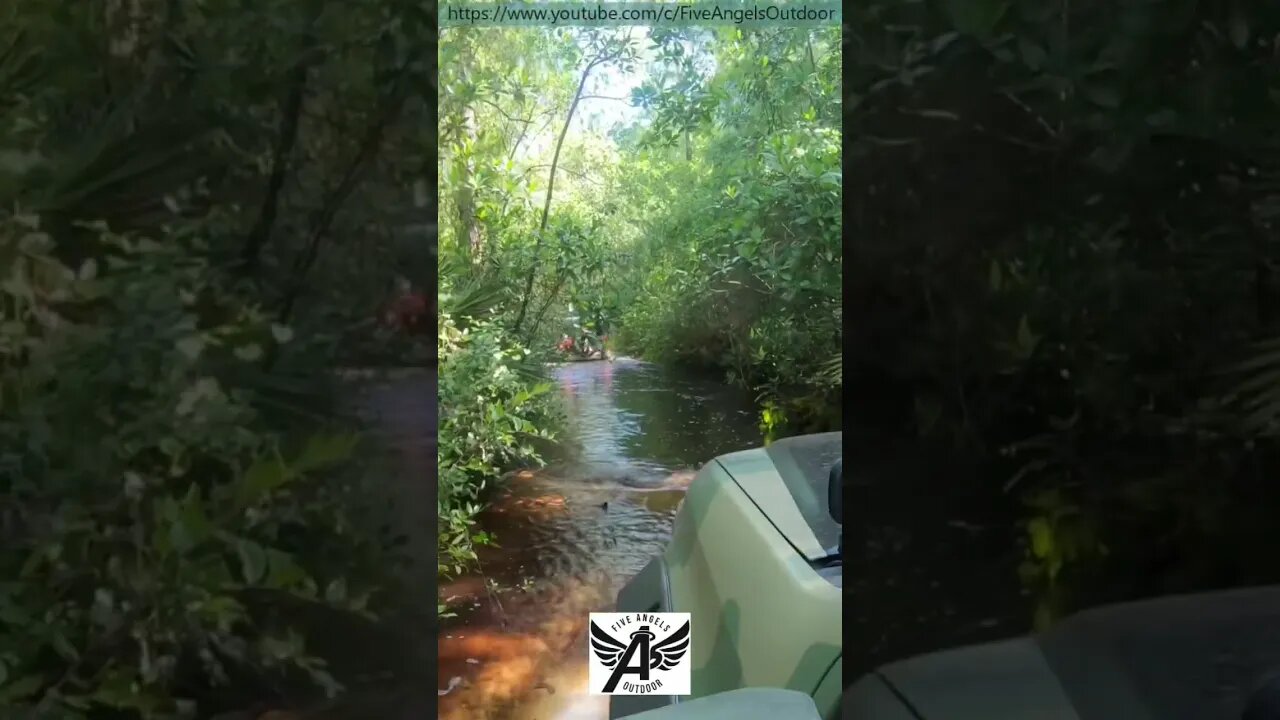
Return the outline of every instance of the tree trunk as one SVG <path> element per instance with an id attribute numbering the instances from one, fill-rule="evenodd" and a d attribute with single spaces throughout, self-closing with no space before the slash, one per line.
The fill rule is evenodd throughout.
<path id="1" fill-rule="evenodd" d="M 472 185 L 474 175 L 473 160 L 468 156 L 459 161 L 460 177 L 454 197 L 457 214 L 455 226 L 460 248 L 466 248 L 468 261 L 473 264 L 480 260 L 483 249 L 482 239 L 476 216 L 475 199 L 475 191 Z M 461 112 L 461 123 L 464 144 L 473 144 L 476 139 L 476 123 L 474 110 L 464 107 Z"/>
<path id="2" fill-rule="evenodd" d="M 537 259 L 543 245 L 558 163 L 563 143 L 591 71 L 598 65 L 607 60 L 602 55 L 590 61 L 584 69 L 564 123 L 557 139 L 549 172 L 549 178 L 547 191 L 535 246 L 534 261 L 527 275 L 520 307 L 512 332 L 518 335 L 525 319 L 534 285 L 538 268 Z"/>
<path id="3" fill-rule="evenodd" d="M 269 244 L 279 210 L 280 198 L 297 140 L 303 103 L 305 96 L 312 51 L 314 47 L 314 37 L 308 32 L 308 39 L 302 55 L 290 72 L 290 89 L 282 110 L 281 129 L 273 154 L 272 170 L 264 194 L 263 202 L 257 219 L 246 239 L 241 256 L 243 266 L 249 273 L 257 269 L 262 250 Z"/>
<path id="4" fill-rule="evenodd" d="M 532 336 L 536 333 L 545 314 L 560 292 L 568 277 L 568 273 L 563 273 L 552 290 L 535 315 L 529 330 L 529 335 Z"/>
<path id="5" fill-rule="evenodd" d="M 387 127 L 394 120 L 394 115 L 389 115 L 375 121 L 369 129 L 356 156 L 337 185 L 324 201 L 313 222 L 305 250 L 295 263 L 292 281 L 283 301 L 278 322 L 287 323 L 307 275 L 317 259 L 323 240 L 327 235 L 338 212 L 356 187 L 365 167 L 377 154 Z"/>
<path id="6" fill-rule="evenodd" d="M 283 298 L 278 318 L 282 324 L 288 322 L 307 275 L 317 259 L 320 248 L 342 206 L 355 189 L 364 170 L 376 158 L 387 130 L 396 121 L 408 98 L 408 84 L 406 80 L 408 68 L 416 59 L 415 55 L 402 69 L 383 110 L 368 128 L 355 157 L 339 182 L 324 200 L 312 224 L 305 250 L 295 263 L 290 285 Z"/>

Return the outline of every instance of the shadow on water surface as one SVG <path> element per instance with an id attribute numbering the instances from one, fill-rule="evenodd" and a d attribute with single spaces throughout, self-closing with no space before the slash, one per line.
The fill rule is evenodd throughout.
<path id="1" fill-rule="evenodd" d="M 437 376 L 433 368 L 380 369 L 347 369 L 339 373 L 343 410 L 364 430 L 362 467 L 369 483 L 367 505 L 352 510 L 366 511 L 401 539 L 395 597 L 404 597 L 374 620 L 327 608 L 324 604 L 257 593 L 248 596 L 248 601 L 270 602 L 305 634 L 307 649 L 328 660 L 328 670 L 347 685 L 347 691 L 327 702 L 307 693 L 291 694 L 276 688 L 264 688 L 259 704 L 218 715 L 212 720 L 416 720 L 431 715 L 437 700 L 430 695 L 428 674 L 435 655 L 436 615 L 429 590 L 435 583 L 435 564 Z"/>
<path id="2" fill-rule="evenodd" d="M 553 376 L 568 410 L 567 448 L 544 469 L 515 473 L 478 522 L 497 538 L 497 545 L 480 549 L 480 574 L 455 580 L 440 589 L 459 607 L 459 617 L 444 622 L 439 638 L 439 716 L 448 720 L 604 720 L 607 704 L 586 694 L 585 629 L 588 612 L 610 608 L 619 588 L 669 542 L 674 516 L 695 469 L 717 455 L 762 445 L 755 406 L 747 395 L 713 379 L 686 376 L 622 358 L 617 363 L 579 363 L 557 368 Z M 855 673 L 919 652 L 1025 633 L 1030 627 L 1032 603 L 1019 584 L 1017 566 L 1021 556 L 1017 505 L 982 480 L 984 471 L 916 443 L 845 428 L 846 468 L 855 499 L 847 508 L 846 611 L 855 645 L 846 654 L 846 665 Z"/>
<path id="3" fill-rule="evenodd" d="M 675 513 L 696 468 L 716 455 L 757 446 L 761 441 L 751 397 L 716 380 L 672 373 L 639 361 L 620 357 L 616 362 L 573 363 L 552 371 L 569 416 L 565 449 L 547 468 L 513 474 L 498 498 L 479 518 L 480 526 L 496 536 L 497 545 L 480 549 L 481 575 L 461 578 L 441 588 L 441 596 L 462 605 L 459 617 L 445 623 L 439 639 L 439 717 L 454 719 L 523 718 L 543 720 L 597 720 L 607 716 L 607 703 L 586 693 L 585 627 L 589 611 L 609 609 L 621 584 L 641 569 L 669 540 Z"/>

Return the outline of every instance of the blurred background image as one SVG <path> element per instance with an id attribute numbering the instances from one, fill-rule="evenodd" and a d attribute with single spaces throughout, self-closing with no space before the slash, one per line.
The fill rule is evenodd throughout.
<path id="1" fill-rule="evenodd" d="M 866 562 L 893 570 L 894 586 L 872 582 L 845 606 L 863 643 L 849 653 L 859 671 L 906 654 L 1049 627 L 1068 613 L 1102 603 L 1176 593 L 1275 583 L 1280 578 L 1276 532 L 1277 331 L 1278 75 L 1280 13 L 1266 3 L 1128 2 L 974 2 L 862 2 L 846 16 L 847 216 L 850 253 L 845 300 L 850 332 L 846 370 L 851 422 L 890 439 L 869 450 L 868 497 L 850 507 L 875 550 Z"/>
<path id="2" fill-rule="evenodd" d="M 335 717 L 394 717 L 392 707 L 434 707 L 427 677 L 434 662 L 433 598 L 434 350 L 427 338 L 434 307 L 435 30 L 432 9 L 407 2 L 211 2 L 14 0 L 0 8 L 0 556 L 0 715 L 6 718 L 246 718 L 318 708 Z"/>

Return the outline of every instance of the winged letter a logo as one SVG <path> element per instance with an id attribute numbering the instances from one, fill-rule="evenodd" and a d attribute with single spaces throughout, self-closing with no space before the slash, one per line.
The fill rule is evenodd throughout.
<path id="1" fill-rule="evenodd" d="M 661 695 L 689 695 L 691 634 L 689 613 L 592 613 L 589 622 L 589 671 L 592 694 Z"/>

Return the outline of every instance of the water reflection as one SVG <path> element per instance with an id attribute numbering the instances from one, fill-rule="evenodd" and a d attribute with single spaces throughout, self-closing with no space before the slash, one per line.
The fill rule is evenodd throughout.
<path id="1" fill-rule="evenodd" d="M 481 549 L 481 575 L 452 582 L 442 593 L 466 601 L 465 613 L 441 632 L 439 689 L 454 688 L 439 697 L 440 718 L 535 718 L 539 720 L 605 718 L 607 705 L 586 695 L 584 629 L 588 611 L 609 608 L 621 583 L 636 573 L 669 539 L 674 514 L 697 467 L 716 455 L 757 446 L 761 442 L 751 397 L 712 378 L 688 377 L 624 357 L 614 362 L 576 362 L 556 369 L 554 377 L 568 411 L 570 443 L 552 465 L 535 473 L 520 473 L 511 478 L 503 495 L 480 517 L 481 526 L 497 535 L 498 546 Z"/>
<path id="2" fill-rule="evenodd" d="M 438 699 L 442 719 L 576 720 L 605 717 L 604 704 L 585 695 L 583 628 L 589 611 L 608 607 L 621 583 L 638 571 L 668 541 L 673 517 L 695 469 L 717 455 L 762 444 L 751 398 L 713 379 L 690 377 L 622 358 L 617 363 L 576 363 L 558 369 L 554 377 L 569 411 L 569 447 L 545 470 L 517 474 L 480 522 L 501 544 L 481 552 L 482 575 L 453 582 L 444 591 L 466 601 L 465 614 L 441 633 L 441 691 L 458 677 L 453 689 Z M 1027 632 L 1032 604 L 1018 583 L 1017 567 L 1022 553 L 1016 501 L 994 489 L 986 470 L 927 445 L 845 428 L 846 470 L 856 502 L 847 506 L 846 611 L 854 641 L 845 666 L 857 674 L 908 655 Z"/>

